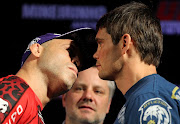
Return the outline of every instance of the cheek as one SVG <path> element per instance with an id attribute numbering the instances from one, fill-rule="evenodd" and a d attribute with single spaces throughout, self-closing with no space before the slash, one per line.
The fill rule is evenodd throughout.
<path id="1" fill-rule="evenodd" d="M 60 52 L 57 57 L 57 54 L 56 54 L 55 58 L 56 56 L 56 60 L 57 59 L 62 62 L 71 62 L 71 59 L 68 53 L 69 52 L 63 51 L 65 52 Z"/>
<path id="2" fill-rule="evenodd" d="M 71 93 L 71 94 L 67 96 L 66 101 L 67 104 L 68 102 L 68 107 L 72 107 L 71 108 L 77 104 L 80 98 L 78 97 L 80 96 L 73 93 Z"/>
<path id="3" fill-rule="evenodd" d="M 97 104 L 99 108 L 103 108 L 107 107 L 109 97 L 107 96 L 97 96 L 96 99 L 96 104 Z"/>
<path id="4" fill-rule="evenodd" d="M 110 60 L 112 65 L 112 67 L 117 68 L 121 68 L 122 64 L 122 58 L 121 54 L 120 54 L 118 49 L 116 48 L 117 49 L 112 49 L 109 56 L 111 56 Z"/>
<path id="5" fill-rule="evenodd" d="M 99 97 L 98 102 L 99 100 L 98 105 L 98 110 L 102 113 L 106 113 L 108 111 L 109 107 L 109 101 L 108 100 L 109 98 L 100 99 Z"/>
<path id="6" fill-rule="evenodd" d="M 73 109 L 74 103 L 71 99 L 70 101 L 70 98 L 69 98 L 65 100 L 65 108 L 70 111 L 71 110 Z M 69 97 L 69 96 L 68 95 L 68 97 Z"/>
<path id="7" fill-rule="evenodd" d="M 101 61 L 102 63 L 104 68 L 109 68 L 108 71 L 110 69 L 111 71 L 112 66 L 116 59 L 115 58 L 113 54 L 111 53 L 113 52 L 106 52 L 102 53 L 102 54 L 101 58 L 102 56 Z"/>
<path id="8" fill-rule="evenodd" d="M 111 55 L 110 54 L 107 49 L 102 49 L 99 53 L 99 60 L 103 62 L 104 63 L 108 62 Z"/>

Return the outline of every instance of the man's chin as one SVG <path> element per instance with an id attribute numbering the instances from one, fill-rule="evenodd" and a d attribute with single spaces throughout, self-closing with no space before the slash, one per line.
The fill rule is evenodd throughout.
<path id="1" fill-rule="evenodd" d="M 106 74 L 99 73 L 99 77 L 103 80 L 109 80 L 108 76 L 104 75 Z"/>
<path id="2" fill-rule="evenodd" d="M 94 123 L 96 121 L 94 119 L 86 118 L 81 118 L 80 121 L 81 123 L 88 124 Z"/>

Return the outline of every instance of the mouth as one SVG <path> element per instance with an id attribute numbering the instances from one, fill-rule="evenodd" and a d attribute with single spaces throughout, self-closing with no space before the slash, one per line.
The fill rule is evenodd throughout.
<path id="1" fill-rule="evenodd" d="M 102 66 L 100 64 L 96 64 L 97 69 L 100 70 L 98 69 Z"/>
<path id="2" fill-rule="evenodd" d="M 78 72 L 77 68 L 69 67 L 69 69 L 73 71 L 77 76 Z"/>
<path id="3" fill-rule="evenodd" d="M 96 67 L 101 66 L 99 62 L 96 62 Z"/>
<path id="4" fill-rule="evenodd" d="M 84 110 L 88 110 L 95 111 L 95 109 L 93 107 L 85 105 L 81 105 L 83 106 L 79 106 L 79 109 Z"/>

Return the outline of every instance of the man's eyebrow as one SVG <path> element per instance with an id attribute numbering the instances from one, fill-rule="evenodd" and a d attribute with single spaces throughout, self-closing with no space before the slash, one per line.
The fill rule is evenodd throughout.
<path id="1" fill-rule="evenodd" d="M 100 41 L 105 40 L 101 38 L 95 38 L 95 39 L 97 42 Z"/>
<path id="2" fill-rule="evenodd" d="M 78 83 L 79 84 L 73 85 L 77 87 L 78 86 L 86 87 L 86 85 L 85 84 L 80 82 L 79 80 Z"/>
<path id="3" fill-rule="evenodd" d="M 104 89 L 105 91 L 105 88 L 103 86 L 97 85 L 92 86 L 95 88 Z"/>

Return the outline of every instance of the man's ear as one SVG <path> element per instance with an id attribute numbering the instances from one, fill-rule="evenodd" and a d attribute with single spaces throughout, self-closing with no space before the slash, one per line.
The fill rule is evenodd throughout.
<path id="1" fill-rule="evenodd" d="M 129 34 L 124 34 L 121 39 L 122 45 L 121 49 L 122 47 L 122 54 L 128 53 L 127 52 L 132 44 L 133 44 L 131 37 Z"/>
<path id="2" fill-rule="evenodd" d="M 43 48 L 40 44 L 36 43 L 32 45 L 31 44 L 30 49 L 32 54 L 36 57 L 40 57 L 41 51 L 42 53 Z"/>

